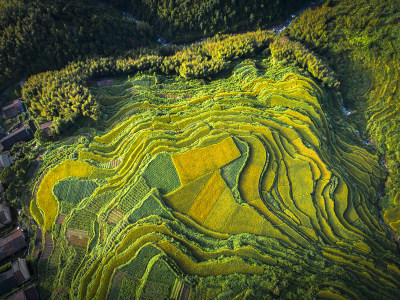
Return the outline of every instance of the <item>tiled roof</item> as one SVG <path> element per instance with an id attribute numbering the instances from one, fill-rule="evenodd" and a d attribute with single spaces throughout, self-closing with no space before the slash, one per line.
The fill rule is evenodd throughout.
<path id="1" fill-rule="evenodd" d="M 6 237 L 2 239 L 0 239 L 0 261 L 12 255 L 18 251 L 22 249 L 27 245 L 25 240 L 25 236 L 21 230 L 16 230 L 16 231 Z"/>
<path id="2" fill-rule="evenodd" d="M 29 132 L 25 127 L 21 127 L 20 129 L 14 131 L 8 135 L 4 137 L 0 140 L 0 143 L 4 148 L 5 149 L 11 148 L 15 143 L 22 141 L 27 141 L 31 139 L 32 138 Z"/>

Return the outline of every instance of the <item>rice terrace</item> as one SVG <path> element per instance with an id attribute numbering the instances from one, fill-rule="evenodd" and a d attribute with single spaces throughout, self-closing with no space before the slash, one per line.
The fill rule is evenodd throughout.
<path id="1" fill-rule="evenodd" d="M 297 289 L 312 293 L 315 283 L 305 284 L 308 278 L 314 278 L 320 288 L 317 295 L 324 297 L 343 297 L 357 298 L 378 293 L 391 297 L 399 284 L 400 270 L 396 266 L 398 259 L 387 255 L 391 245 L 385 242 L 384 228 L 379 222 L 374 208 L 366 199 L 376 194 L 384 174 L 377 157 L 363 149 L 361 140 L 346 140 L 347 132 L 333 132 L 329 119 L 342 112 L 329 110 L 339 102 L 338 97 L 292 67 L 277 66 L 269 57 L 259 60 L 245 60 L 237 63 L 230 74 L 209 83 L 199 80 L 186 80 L 176 77 L 140 75 L 118 80 L 112 87 L 95 88 L 94 92 L 108 108 L 111 117 L 104 122 L 113 129 L 103 135 L 97 136 L 87 145 L 72 145 L 74 157 L 66 150 L 48 169 L 39 186 L 36 199 L 32 201 L 31 210 L 43 230 L 51 230 L 54 248 L 41 274 L 52 287 L 47 288 L 57 294 L 68 289 L 71 298 L 117 299 L 134 292 L 137 298 L 158 299 L 173 297 L 214 298 L 220 295 L 243 297 L 249 292 L 240 286 L 249 280 L 258 281 L 263 292 L 279 296 L 281 289 L 290 291 L 289 282 Z M 353 285 L 363 284 L 364 288 L 359 294 L 353 292 Z M 61 215 L 66 219 L 58 227 L 53 225 Z M 313 272 L 318 269 L 324 270 L 317 280 Z M 193 289 L 189 282 L 197 282 Z"/>
<path id="2" fill-rule="evenodd" d="M 260 5 L 240 0 L 231 0 L 224 4 L 217 1 L 162 0 L 158 2 L 141 0 L 82 1 L 33 1 L 30 5 L 21 0 L 11 2 L 1 0 L 0 29 L 4 34 L 0 51 L 8 59 L 0 60 L 0 87 L 7 102 L 0 125 L 8 131 L 0 141 L 0 200 L 11 207 L 12 223 L 0 231 L 0 254 L 18 246 L 6 244 L 18 233 L 23 245 L 0 262 L 0 299 L 100 299 L 335 299 L 400 299 L 400 150 L 399 119 L 400 71 L 398 59 L 400 5 L 389 2 L 334 0 L 311 3 L 307 1 L 260 1 Z M 37 32 L 23 51 L 6 52 L 6 48 L 33 32 Z M 42 45 L 41 34 L 54 42 L 54 50 Z M 12 276 L 17 283 L 8 287 L 4 278 Z M 29 278 L 19 279 L 22 274 L 29 274 Z M 21 74 L 25 78 L 15 86 Z"/>

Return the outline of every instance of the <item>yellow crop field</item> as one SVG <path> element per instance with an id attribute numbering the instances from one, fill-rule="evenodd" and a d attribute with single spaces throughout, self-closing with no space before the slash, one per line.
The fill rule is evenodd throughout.
<path id="1" fill-rule="evenodd" d="M 294 203 L 292 198 L 290 195 L 290 185 L 289 180 L 287 174 L 287 170 L 284 162 L 282 160 L 281 163 L 279 167 L 277 190 L 280 196 L 283 201 L 283 204 L 287 207 L 291 207 Z M 278 199 L 278 196 L 274 198 Z"/>
<path id="2" fill-rule="evenodd" d="M 42 213 L 37 206 L 36 201 L 36 199 L 32 199 L 30 203 L 30 210 L 31 214 L 35 221 L 39 224 L 44 224 L 43 216 Z"/>
<path id="3" fill-rule="evenodd" d="M 98 143 L 107 144 L 111 143 L 115 138 L 133 122 L 139 118 L 139 116 L 133 116 L 127 120 L 114 128 L 108 133 L 100 137 L 98 136 L 94 137 L 94 141 Z"/>
<path id="4" fill-rule="evenodd" d="M 209 135 L 206 136 L 200 140 L 197 146 L 200 148 L 209 146 L 220 142 L 226 138 L 227 138 L 231 135 L 225 131 L 221 131 L 217 129 L 217 130 L 214 129 L 210 131 Z"/>
<path id="5" fill-rule="evenodd" d="M 317 296 L 318 299 L 337 300 L 346 300 L 347 298 L 333 292 L 328 290 L 329 291 L 319 291 L 316 296 Z"/>
<path id="6" fill-rule="evenodd" d="M 251 201 L 260 197 L 260 178 L 263 171 L 263 166 L 258 165 L 252 163 L 248 161 L 246 165 L 241 174 L 239 184 L 239 190 L 243 199 L 247 202 Z"/>
<path id="7" fill-rule="evenodd" d="M 390 224 L 390 223 L 399 221 L 400 219 L 400 206 L 397 206 L 392 209 L 386 211 L 384 215 L 385 221 Z"/>
<path id="8" fill-rule="evenodd" d="M 315 185 L 315 191 L 314 196 L 315 194 L 315 200 L 320 212 L 325 220 L 327 220 L 327 215 L 326 211 L 325 200 L 323 196 L 323 191 L 329 183 L 329 181 L 325 180 L 318 180 Z"/>
<path id="9" fill-rule="evenodd" d="M 262 231 L 263 227 L 264 220 L 259 213 L 258 213 L 250 206 L 237 204 L 237 209 L 235 209 L 227 220 L 225 226 L 220 230 L 224 232 L 228 232 L 233 234 L 237 234 L 241 232 L 247 232 L 260 235 Z"/>
<path id="10" fill-rule="evenodd" d="M 395 196 L 393 201 L 394 205 L 400 205 L 400 192 L 397 192 Z"/>
<path id="11" fill-rule="evenodd" d="M 310 166 L 306 161 L 299 159 L 289 159 L 291 158 L 285 160 L 287 167 L 288 176 L 292 187 L 293 197 L 295 200 L 299 197 L 304 195 L 308 196 L 313 192 L 314 186 L 313 188 L 314 183 L 313 178 L 311 171 Z M 301 174 L 301 176 L 298 175 Z"/>
<path id="12" fill-rule="evenodd" d="M 213 174 L 211 172 L 195 180 L 186 185 L 181 186 L 176 190 L 169 194 L 163 196 L 163 199 L 167 205 L 178 212 L 187 213 L 188 209 L 190 208 L 197 198 L 206 184 L 210 179 Z"/>
<path id="13" fill-rule="evenodd" d="M 328 179 L 331 177 L 331 173 L 327 168 L 327 167 L 316 152 L 313 150 L 305 146 L 301 139 L 297 139 L 291 142 L 297 148 L 297 150 L 300 154 L 313 160 L 315 164 L 317 164 L 318 168 L 321 173 L 321 179 L 323 180 Z"/>
<path id="14" fill-rule="evenodd" d="M 142 247 L 146 245 L 152 244 L 162 239 L 162 237 L 155 235 L 150 235 L 142 238 L 137 241 L 125 252 L 121 256 L 116 256 L 112 259 L 102 268 L 101 272 L 98 272 L 95 280 L 88 294 L 88 299 L 94 299 L 96 296 L 96 299 L 106 299 L 107 291 L 112 276 L 115 268 L 125 263 L 134 256 L 137 251 Z"/>
<path id="15" fill-rule="evenodd" d="M 166 241 L 158 242 L 158 246 L 170 256 L 179 266 L 185 273 L 190 274 L 202 276 L 210 276 L 227 275 L 232 273 L 237 272 L 244 274 L 263 274 L 264 270 L 262 267 L 255 265 L 251 265 L 245 262 L 241 259 L 237 257 L 232 257 L 220 262 L 209 262 L 197 263 L 192 260 L 178 249 L 171 244 Z"/>
<path id="16" fill-rule="evenodd" d="M 349 191 L 348 190 L 347 184 L 345 183 L 343 179 L 339 178 L 337 187 L 336 188 L 334 193 L 335 205 L 335 209 L 336 215 L 343 216 L 343 214 L 347 207 Z"/>
<path id="17" fill-rule="evenodd" d="M 72 176 L 83 178 L 89 178 L 95 168 L 87 163 L 80 161 L 64 161 L 59 165 L 50 170 L 43 179 L 39 187 L 37 194 L 36 202 L 38 207 L 43 213 L 43 224 L 41 224 L 45 230 L 50 230 L 57 216 L 58 210 L 58 202 L 55 198 L 52 191 L 53 187 L 57 181 L 67 177 Z"/>
<path id="18" fill-rule="evenodd" d="M 261 141 L 256 138 L 249 136 L 245 136 L 240 139 L 245 142 L 249 145 L 249 156 L 245 166 L 244 167 L 241 174 L 239 184 L 239 190 L 243 198 L 247 202 L 260 198 L 260 188 L 261 176 L 267 159 L 267 155 L 266 150 L 264 146 Z"/>
<path id="19" fill-rule="evenodd" d="M 78 155 L 79 158 L 82 159 L 88 159 L 93 160 L 97 162 L 106 162 L 110 159 L 105 158 L 103 155 L 99 155 L 92 152 L 84 151 L 80 151 Z"/>
<path id="20" fill-rule="evenodd" d="M 400 269 L 397 267 L 393 265 L 389 264 L 387 265 L 387 269 L 395 273 L 399 276 L 400 276 Z"/>
<path id="21" fill-rule="evenodd" d="M 238 208 L 238 204 L 235 201 L 232 194 L 229 189 L 225 189 L 221 195 L 219 199 L 215 204 L 213 208 L 208 215 L 204 222 L 204 226 L 213 230 L 227 234 L 231 234 L 232 232 L 223 229 L 233 212 Z"/>
<path id="22" fill-rule="evenodd" d="M 367 253 L 367 254 L 371 252 L 371 249 L 366 243 L 362 242 L 357 242 L 352 245 L 358 250 L 362 252 Z"/>
<path id="23" fill-rule="evenodd" d="M 156 122 L 158 123 L 153 123 L 152 128 L 155 130 L 179 130 L 179 128 L 176 124 L 166 123 L 162 123 Z"/>
<path id="24" fill-rule="evenodd" d="M 187 211 L 188 215 L 201 224 L 204 224 L 204 222 L 207 217 L 217 201 L 219 201 L 220 197 L 224 191 L 227 187 L 226 183 L 222 178 L 219 171 L 216 171 L 204 185 L 198 196 Z"/>
<path id="25" fill-rule="evenodd" d="M 177 212 L 173 212 L 173 215 L 182 222 L 186 224 L 186 225 L 194 228 L 201 233 L 208 236 L 219 239 L 228 239 L 230 235 L 211 230 L 201 225 L 194 221 L 189 217 L 181 213 Z"/>
<path id="26" fill-rule="evenodd" d="M 182 186 L 205 174 L 215 170 L 223 166 L 241 156 L 240 152 L 232 138 L 226 138 L 226 139 L 217 144 L 216 144 L 201 148 L 195 148 L 182 153 L 175 154 L 172 156 L 172 160 L 175 166 L 182 184 Z"/>
<path id="27" fill-rule="evenodd" d="M 277 118 L 281 121 L 290 126 L 300 134 L 302 138 L 306 140 L 313 146 L 317 148 L 320 147 L 320 143 L 318 137 L 318 131 L 314 132 L 311 131 L 309 125 L 300 125 L 294 122 L 289 118 L 285 116 L 284 116 Z"/>

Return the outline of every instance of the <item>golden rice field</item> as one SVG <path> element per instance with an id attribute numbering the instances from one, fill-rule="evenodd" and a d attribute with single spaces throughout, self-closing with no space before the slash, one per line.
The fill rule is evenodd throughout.
<path id="1" fill-rule="evenodd" d="M 76 148 L 77 158 L 57 161 L 45 174 L 31 206 L 32 214 L 45 231 L 51 232 L 54 245 L 51 256 L 41 264 L 42 294 L 52 298 L 79 299 L 230 299 L 254 298 L 309 299 L 398 299 L 400 283 L 400 260 L 374 205 L 385 173 L 372 149 L 364 149 L 357 135 L 336 125 L 347 122 L 340 109 L 338 95 L 321 87 L 318 82 L 294 67 L 279 65 L 271 60 L 245 60 L 235 65 L 229 74 L 210 82 L 149 75 L 133 76 L 112 86 L 94 90 L 109 106 L 104 106 L 111 118 L 103 123 L 110 125 L 110 130 L 94 138 L 88 147 Z M 64 184 L 66 189 L 73 188 L 73 180 L 82 178 L 96 182 L 97 187 L 91 195 L 65 208 L 67 200 L 59 201 L 53 191 L 55 184 Z M 72 229 L 83 234 L 87 242 L 70 244 L 66 236 Z M 392 228 L 400 228 L 397 211 L 386 212 L 385 217 Z M 54 223 L 60 213 L 67 215 L 62 225 Z"/>

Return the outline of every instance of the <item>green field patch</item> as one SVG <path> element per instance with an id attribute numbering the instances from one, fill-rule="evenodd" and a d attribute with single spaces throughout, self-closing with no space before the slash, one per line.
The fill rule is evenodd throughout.
<path id="1" fill-rule="evenodd" d="M 122 281 L 121 286 L 119 290 L 118 298 L 114 298 L 114 299 L 123 300 L 130 300 L 135 293 L 139 285 L 139 282 L 134 277 L 130 276 L 125 276 Z M 111 292 L 110 294 L 109 292 L 109 299 L 111 300 L 110 297 Z M 115 286 L 113 285 L 112 284 L 111 289 Z"/>
<path id="2" fill-rule="evenodd" d="M 157 261 L 152 267 L 150 272 L 149 273 L 148 277 L 148 281 L 150 281 L 165 285 L 171 289 L 174 284 L 175 280 L 177 279 L 177 275 L 175 273 L 170 267 L 166 261 L 162 258 L 161 258 L 157 260 Z"/>
<path id="3" fill-rule="evenodd" d="M 66 223 L 68 227 L 80 230 L 84 230 L 88 232 L 92 231 L 93 222 L 95 221 L 97 216 L 92 212 L 86 209 L 77 209 L 70 217 L 66 222 Z"/>
<path id="4" fill-rule="evenodd" d="M 159 153 L 151 160 L 142 174 L 143 178 L 146 180 L 147 184 L 151 187 L 157 188 L 163 194 L 167 194 L 175 190 L 180 187 L 179 177 L 171 158 L 171 155 L 164 153 Z"/>
<path id="5" fill-rule="evenodd" d="M 70 208 L 63 206 L 63 202 L 71 203 L 74 207 L 81 202 L 84 198 L 91 196 L 98 186 L 96 182 L 92 180 L 83 179 L 76 177 L 69 177 L 58 182 L 53 188 L 53 192 L 57 199 L 61 204 L 61 213 L 66 214 L 70 213 Z"/>
<path id="6" fill-rule="evenodd" d="M 153 246 L 149 245 L 145 245 L 147 246 L 142 247 L 137 253 L 135 257 L 126 264 L 118 268 L 119 271 L 124 273 L 135 278 L 140 279 L 142 278 L 146 271 L 148 263 L 152 257 L 156 256 L 156 255 L 160 254 L 160 250 L 159 250 Z"/>
<path id="7" fill-rule="evenodd" d="M 148 280 L 145 285 L 143 289 L 141 296 L 142 299 L 169 299 L 170 297 L 171 290 L 171 286 Z"/>
<path id="8" fill-rule="evenodd" d="M 153 194 L 150 194 L 143 198 L 143 199 L 135 208 L 131 214 L 129 215 L 128 219 L 132 224 L 151 215 L 156 215 L 168 219 L 172 219 L 172 215 L 168 212 L 157 196 Z"/>
<path id="9" fill-rule="evenodd" d="M 143 177 L 139 176 L 134 183 L 131 183 L 131 185 L 126 187 L 126 188 L 123 192 L 119 202 L 118 207 L 123 213 L 126 213 L 132 209 L 146 194 L 150 192 L 150 188 L 147 184 Z"/>
<path id="10" fill-rule="evenodd" d="M 241 156 L 233 161 L 229 163 L 221 168 L 221 175 L 227 184 L 229 188 L 233 190 L 238 188 L 239 181 L 239 177 L 248 158 L 249 152 L 249 148 L 246 143 L 240 140 L 235 138 L 234 140 L 241 154 Z"/>

